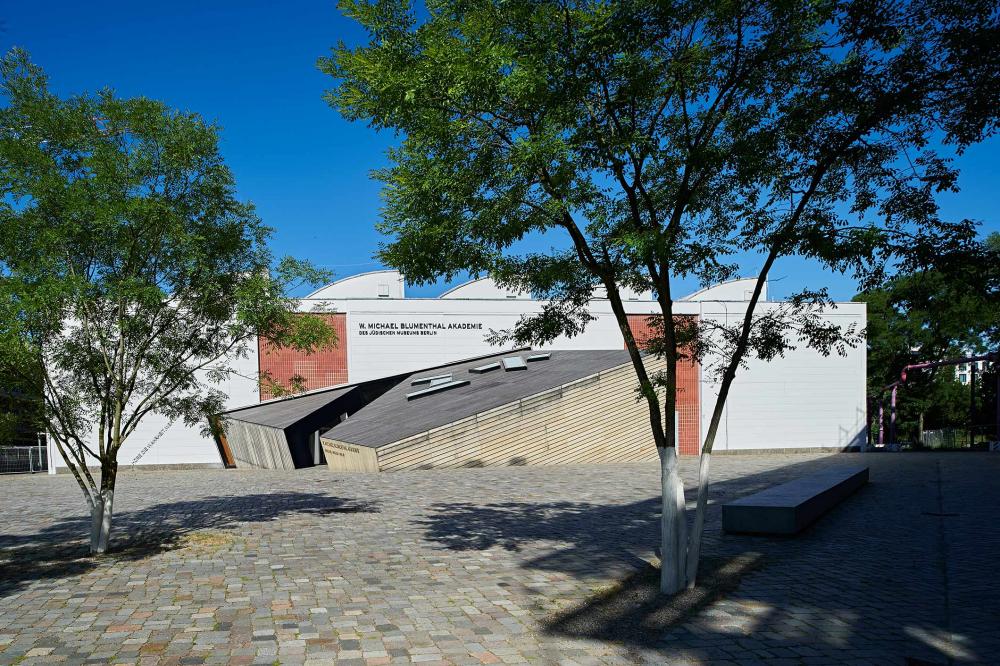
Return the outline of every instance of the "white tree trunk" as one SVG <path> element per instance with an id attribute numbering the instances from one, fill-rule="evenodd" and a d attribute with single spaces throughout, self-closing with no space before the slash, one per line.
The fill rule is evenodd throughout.
<path id="1" fill-rule="evenodd" d="M 103 503 L 99 493 L 94 493 L 91 506 L 92 521 L 90 535 L 90 554 L 97 554 L 100 536 L 100 532 L 103 521 Z"/>
<path id="2" fill-rule="evenodd" d="M 695 585 L 698 570 L 700 555 L 700 549 L 706 513 L 709 484 L 709 473 L 711 453 L 707 451 L 703 451 L 700 457 L 699 468 L 699 479 L 695 517 L 688 548 L 686 571 L 686 585 L 689 589 Z"/>
<path id="3" fill-rule="evenodd" d="M 109 544 L 113 509 L 114 490 L 105 490 L 96 496 L 92 511 L 92 520 L 90 546 L 91 554 L 102 554 L 106 552 Z"/>
<path id="4" fill-rule="evenodd" d="M 684 588 L 687 580 L 686 570 L 687 554 L 689 545 L 686 515 L 686 502 L 684 485 L 680 475 L 679 465 L 674 465 L 673 482 L 676 511 L 678 518 L 676 527 L 678 532 L 677 543 L 678 543 L 677 558 L 679 565 L 676 583 L 678 589 Z M 679 463 L 676 454 L 675 459 Z M 676 447 L 672 450 L 677 451 Z"/>
<path id="5" fill-rule="evenodd" d="M 686 530 L 684 492 L 679 473 L 676 447 L 659 448 L 661 467 L 661 486 L 662 504 L 661 527 L 661 593 L 673 594 L 683 589 L 686 579 L 685 573 L 686 557 Z"/>

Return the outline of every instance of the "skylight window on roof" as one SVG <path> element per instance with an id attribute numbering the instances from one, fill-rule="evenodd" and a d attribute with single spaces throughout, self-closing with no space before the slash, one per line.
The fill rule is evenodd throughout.
<path id="1" fill-rule="evenodd" d="M 408 401 L 435 394 L 444 391 L 470 384 L 469 380 L 455 380 L 432 385 L 427 388 L 406 394 L 406 398 Z"/>
<path id="2" fill-rule="evenodd" d="M 437 383 L 447 382 L 452 380 L 452 373 L 446 374 L 416 378 L 411 381 L 411 385 L 429 384 L 433 385 Z"/>
<path id="3" fill-rule="evenodd" d="M 471 368 L 469 370 L 470 373 L 478 374 L 482 374 L 494 370 L 498 369 L 502 366 L 500 362 L 494 362 L 488 364 Z"/>
<path id="4" fill-rule="evenodd" d="M 527 363 L 540 361 L 549 360 L 551 355 L 550 353 L 541 353 L 539 354 L 529 355 L 526 359 Z"/>
<path id="5" fill-rule="evenodd" d="M 504 357 L 502 361 L 505 371 L 527 370 L 527 366 L 524 360 L 519 356 L 515 356 L 511 357 Z"/>

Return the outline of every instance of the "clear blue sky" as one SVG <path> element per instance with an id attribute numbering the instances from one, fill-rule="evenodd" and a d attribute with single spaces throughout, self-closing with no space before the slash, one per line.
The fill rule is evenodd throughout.
<path id="1" fill-rule="evenodd" d="M 116 0 L 7 2 L 0 11 L 0 44 L 4 51 L 15 45 L 29 49 L 35 62 L 47 70 L 53 89 L 61 94 L 112 87 L 122 96 L 145 95 L 202 115 L 222 126 L 223 153 L 236 176 L 241 196 L 254 202 L 263 220 L 275 229 L 274 252 L 305 258 L 345 276 L 378 268 L 372 256 L 381 239 L 374 229 L 380 206 L 377 184 L 369 179 L 369 172 L 384 163 L 384 152 L 394 139 L 391 135 L 377 135 L 362 124 L 347 123 L 320 98 L 333 81 L 316 70 L 315 61 L 340 39 L 353 44 L 365 36 L 352 22 L 342 17 L 331 0 L 178 0 L 171 3 Z M 942 199 L 944 215 L 981 220 L 985 231 L 999 230 L 1000 139 L 973 148 L 960 160 L 962 193 Z M 834 297 L 847 300 L 856 292 L 851 280 L 823 273 L 805 261 L 792 260 L 777 264 L 772 273 L 772 296 L 782 296 L 804 286 L 829 286 Z M 408 289 L 412 296 L 435 296 L 441 286 Z M 755 266 L 748 263 L 743 273 L 750 274 Z"/>

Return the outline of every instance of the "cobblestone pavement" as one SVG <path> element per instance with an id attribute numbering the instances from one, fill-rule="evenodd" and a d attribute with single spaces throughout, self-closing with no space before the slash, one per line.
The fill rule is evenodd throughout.
<path id="1" fill-rule="evenodd" d="M 718 455 L 713 462 L 713 502 L 735 497 L 827 465 L 864 462 L 871 466 L 871 484 L 797 538 L 779 539 L 721 535 L 717 504 L 710 510 L 705 549 L 706 561 L 724 563 L 747 553 L 760 553 L 758 564 L 725 596 L 693 606 L 681 622 L 616 637 L 622 626 L 645 628 L 656 609 L 641 605 L 618 618 L 587 617 L 588 601 L 598 593 L 614 595 L 613 582 L 647 565 L 657 540 L 658 472 L 654 464 L 407 472 L 374 476 L 334 474 L 323 468 L 284 472 L 214 470 L 121 473 L 116 501 L 116 554 L 96 560 L 81 556 L 88 520 L 80 491 L 69 476 L 2 477 L 0 525 L 0 663 L 245 664 L 531 663 L 604 664 L 634 663 L 905 664 L 964 662 L 1000 663 L 1000 491 L 1000 454 Z M 569 611 L 584 620 L 567 632 L 552 618 Z"/>

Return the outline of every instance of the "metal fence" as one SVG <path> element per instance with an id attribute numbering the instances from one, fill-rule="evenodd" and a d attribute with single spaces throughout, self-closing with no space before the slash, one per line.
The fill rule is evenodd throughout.
<path id="1" fill-rule="evenodd" d="M 48 466 L 47 447 L 43 445 L 33 446 L 0 446 L 0 474 L 48 472 Z"/>
<path id="2" fill-rule="evenodd" d="M 925 430 L 922 435 L 921 443 L 923 447 L 933 449 L 953 449 L 969 448 L 983 450 L 997 450 L 997 433 L 995 425 L 979 425 L 969 428 L 950 428 L 935 430 Z"/>

